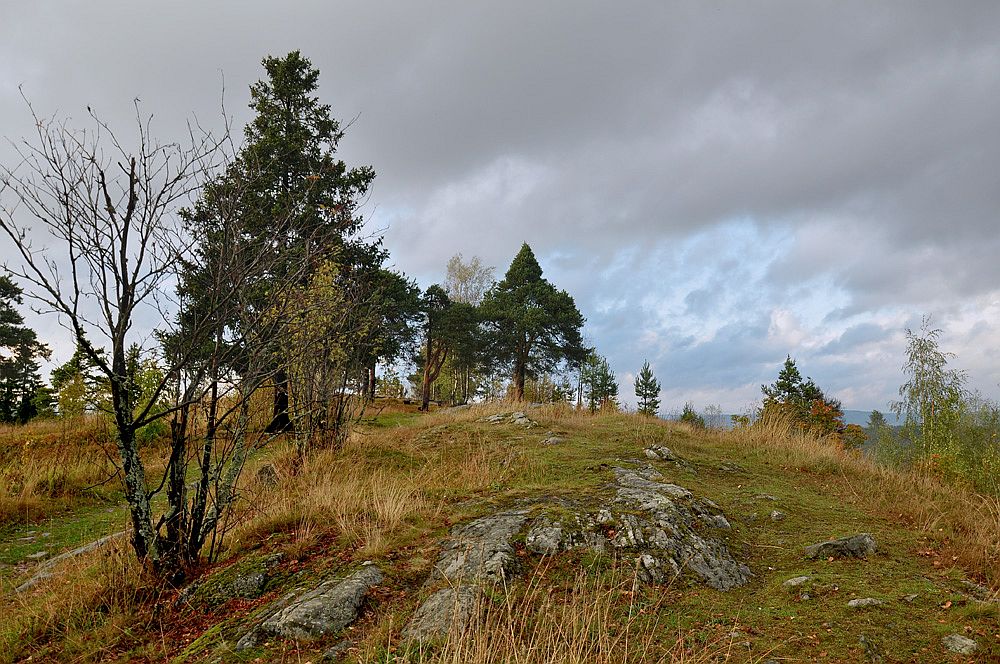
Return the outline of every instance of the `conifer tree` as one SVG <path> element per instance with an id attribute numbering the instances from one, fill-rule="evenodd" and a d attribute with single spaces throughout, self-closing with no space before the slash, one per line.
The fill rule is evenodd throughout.
<path id="1" fill-rule="evenodd" d="M 379 269 L 386 254 L 379 244 L 356 236 L 364 222 L 357 209 L 376 175 L 370 166 L 350 168 L 334 155 L 344 134 L 339 122 L 331 117 L 331 108 L 317 98 L 319 72 L 298 50 L 281 57 L 267 57 L 262 61 L 267 77 L 252 86 L 250 108 L 257 114 L 244 130 L 246 142 L 224 175 L 204 188 L 198 204 L 188 213 L 188 229 L 200 239 L 199 258 L 189 266 L 179 292 L 188 300 L 188 308 L 197 312 L 210 280 L 201 276 L 213 273 L 209 262 L 222 253 L 219 244 L 233 241 L 232 236 L 218 232 L 220 205 L 238 210 L 243 229 L 238 241 L 247 245 L 248 260 L 265 262 L 269 269 L 255 285 L 259 307 L 265 307 L 274 301 L 275 287 L 292 277 L 306 283 L 311 271 L 334 259 L 342 280 L 349 280 L 360 271 Z M 274 373 L 275 388 L 271 432 L 290 429 L 288 371 L 279 365 Z M 223 327 L 233 321 L 219 320 Z"/>
<path id="2" fill-rule="evenodd" d="M 647 360 L 644 363 L 634 382 L 635 393 L 638 401 L 638 413 L 646 415 L 653 416 L 657 415 L 660 403 L 659 395 L 661 387 L 659 382 L 655 377 Z"/>
<path id="3" fill-rule="evenodd" d="M 50 350 L 37 340 L 37 335 L 33 330 L 24 325 L 24 319 L 14 306 L 22 303 L 22 290 L 7 275 L 0 275 L 0 347 L 4 351 L 0 355 L 0 423 L 25 423 L 37 414 L 35 397 L 42 384 L 39 375 L 39 359 L 49 358 Z"/>
<path id="4" fill-rule="evenodd" d="M 614 373 L 605 358 L 595 353 L 591 352 L 583 366 L 582 377 L 584 394 L 591 412 L 595 412 L 600 409 L 616 405 L 618 394 L 618 384 Z"/>
<path id="5" fill-rule="evenodd" d="M 559 290 L 542 276 L 542 270 L 529 246 L 525 242 L 512 262 L 503 280 L 490 289 L 484 298 L 481 309 L 488 326 L 490 346 L 497 364 L 511 368 L 512 382 L 512 398 L 523 401 L 526 376 L 534 377 L 553 370 L 560 361 L 581 362 L 585 354 L 581 333 L 584 319 L 568 292 Z"/>

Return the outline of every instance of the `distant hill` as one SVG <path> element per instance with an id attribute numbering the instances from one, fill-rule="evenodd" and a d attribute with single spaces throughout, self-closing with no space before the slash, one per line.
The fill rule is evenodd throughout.
<path id="1" fill-rule="evenodd" d="M 871 411 L 854 410 L 844 410 L 844 419 L 846 424 L 856 424 L 862 426 L 867 426 Z M 885 411 L 881 411 L 887 423 L 891 426 L 898 426 L 902 424 L 902 420 L 893 413 Z"/>

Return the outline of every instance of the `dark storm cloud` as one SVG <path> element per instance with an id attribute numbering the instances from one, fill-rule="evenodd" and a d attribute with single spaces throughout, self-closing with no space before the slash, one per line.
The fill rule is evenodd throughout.
<path id="1" fill-rule="evenodd" d="M 178 2 L 3 3 L 0 15 L 0 122 L 9 136 L 32 130 L 16 88 L 20 84 L 39 110 L 81 116 L 87 103 L 118 125 L 127 121 L 134 97 L 157 116 L 156 127 L 167 138 L 177 135 L 192 113 L 216 128 L 223 73 L 228 109 L 239 125 L 248 118 L 246 86 L 261 76 L 259 58 L 299 48 L 321 69 L 321 95 L 350 126 L 340 152 L 351 164 L 372 163 L 380 175 L 366 212 L 373 228 L 385 228 L 395 264 L 428 283 L 439 278 L 451 253 L 479 254 L 503 271 L 522 240 L 531 242 L 553 280 L 578 296 L 603 351 L 625 369 L 654 351 L 692 386 L 759 383 L 761 352 L 780 357 L 794 350 L 848 354 L 866 342 L 857 330 L 890 329 L 920 310 L 963 316 L 1000 289 L 998 218 L 1000 207 L 1000 4 L 991 2 L 675 3 L 533 2 L 480 3 Z M 899 364 L 884 368 L 849 366 L 855 380 L 880 385 Z M 780 242 L 781 254 L 746 243 Z M 775 332 L 776 319 L 802 327 Z"/>

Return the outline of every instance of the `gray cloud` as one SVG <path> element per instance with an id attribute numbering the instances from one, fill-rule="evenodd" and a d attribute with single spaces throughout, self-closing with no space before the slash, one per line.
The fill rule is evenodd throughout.
<path id="1" fill-rule="evenodd" d="M 16 90 L 20 83 L 39 109 L 81 117 L 88 103 L 117 125 L 127 121 L 133 97 L 156 114 L 160 134 L 176 136 L 192 113 L 215 127 L 223 72 L 229 111 L 239 124 L 247 119 L 246 86 L 260 76 L 259 58 L 299 47 L 321 69 L 321 95 L 350 126 L 340 151 L 350 163 L 372 163 L 380 174 L 367 212 L 373 228 L 385 228 L 395 264 L 427 283 L 439 279 L 449 254 L 481 255 L 502 271 L 522 240 L 531 242 L 554 281 L 576 295 L 590 321 L 590 334 L 623 373 L 647 356 L 673 373 L 675 389 L 739 400 L 748 398 L 786 352 L 800 355 L 859 400 L 883 401 L 898 375 L 899 325 L 928 310 L 956 329 L 954 347 L 983 360 L 982 374 L 1000 377 L 1000 359 L 978 351 L 1000 337 L 992 320 L 972 321 L 1000 290 L 996 225 L 1000 201 L 1000 132 L 996 131 L 1000 94 L 1000 5 L 988 2 L 930 3 L 636 3 L 332 3 L 318 2 L 6 3 L 0 23 L 0 119 L 6 135 L 24 135 L 32 129 Z"/>

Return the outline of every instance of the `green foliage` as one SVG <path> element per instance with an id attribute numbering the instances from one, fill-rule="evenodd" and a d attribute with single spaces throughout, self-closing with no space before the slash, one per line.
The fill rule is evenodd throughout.
<path id="1" fill-rule="evenodd" d="M 583 386 L 584 396 L 591 412 L 608 409 L 613 409 L 617 408 L 618 387 L 617 380 L 606 359 L 598 354 L 591 352 L 584 363 L 581 375 Z"/>
<path id="2" fill-rule="evenodd" d="M 906 360 L 902 368 L 907 380 L 899 389 L 900 400 L 893 404 L 893 411 L 903 419 L 903 436 L 914 445 L 914 453 L 921 457 L 937 454 L 950 457 L 955 455 L 959 442 L 956 437 L 959 422 L 962 417 L 965 404 L 965 389 L 966 375 L 962 372 L 949 369 L 946 363 L 954 356 L 939 349 L 940 329 L 932 329 L 930 318 L 924 317 L 920 331 L 906 330 L 907 345 Z"/>
<path id="3" fill-rule="evenodd" d="M 52 370 L 51 377 L 52 387 L 56 393 L 58 412 L 61 417 L 75 417 L 107 407 L 109 398 L 107 380 L 98 374 L 96 364 L 78 343 L 73 356 L 65 363 Z"/>
<path id="4" fill-rule="evenodd" d="M 831 434 L 844 430 L 843 414 L 840 402 L 836 399 L 828 398 L 811 378 L 803 379 L 793 359 L 788 356 L 775 382 L 770 385 L 762 385 L 761 390 L 764 396 L 763 410 L 780 410 L 789 413 L 799 426 L 811 429 L 821 434 Z"/>
<path id="5" fill-rule="evenodd" d="M 696 412 L 693 406 L 689 401 L 684 406 L 679 419 L 680 422 L 686 423 L 700 429 L 704 429 L 706 427 L 704 418 Z"/>
<path id="6" fill-rule="evenodd" d="M 638 401 L 638 412 L 645 415 L 653 416 L 657 415 L 660 403 L 659 395 L 661 387 L 659 382 L 655 377 L 647 360 L 643 365 L 635 379 L 634 387 L 636 396 Z"/>
<path id="7" fill-rule="evenodd" d="M 513 395 L 516 400 L 523 400 L 525 379 L 552 371 L 562 361 L 578 367 L 586 357 L 581 335 L 584 319 L 569 293 L 557 289 L 543 277 L 542 270 L 529 246 L 525 242 L 515 257 L 503 279 L 486 293 L 481 309 L 489 331 L 488 340 L 492 364 L 512 369 Z"/>
<path id="8" fill-rule="evenodd" d="M 49 349 L 38 341 L 35 331 L 24 325 L 24 319 L 14 306 L 22 303 L 22 290 L 6 275 L 0 275 L 0 361 L 0 422 L 24 424 L 38 414 L 36 399 L 42 384 L 39 374 L 39 359 L 47 359 L 50 355 Z"/>

